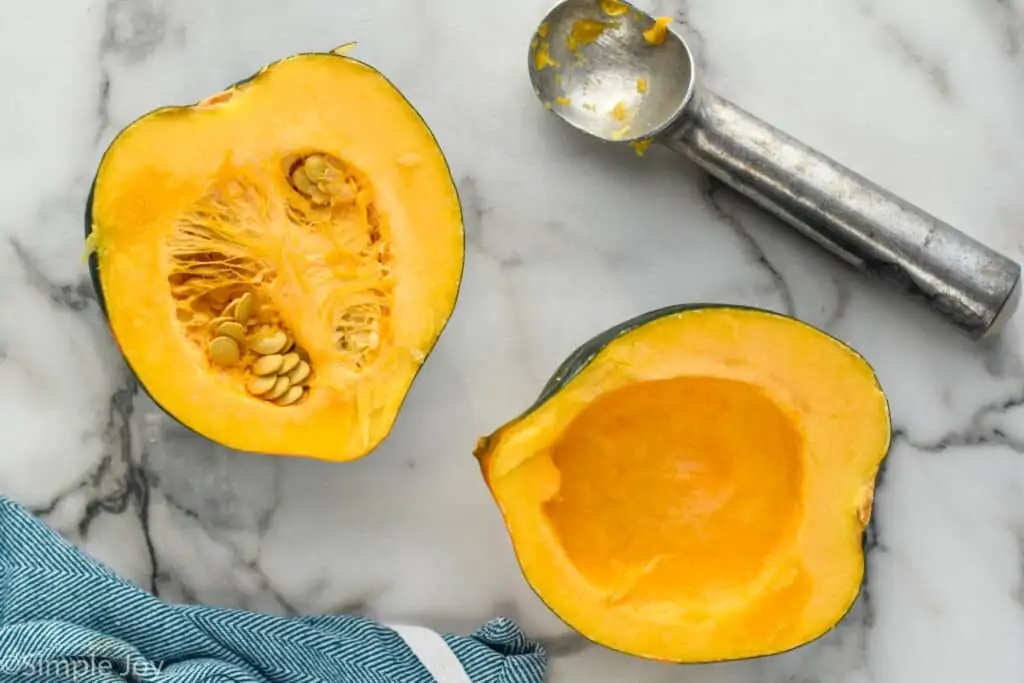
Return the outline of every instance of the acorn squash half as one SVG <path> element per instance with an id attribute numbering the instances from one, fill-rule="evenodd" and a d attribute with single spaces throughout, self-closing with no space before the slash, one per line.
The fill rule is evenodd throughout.
<path id="1" fill-rule="evenodd" d="M 464 245 L 461 206 L 446 160 L 427 125 L 395 86 L 373 68 L 338 51 L 294 55 L 265 66 L 255 75 L 193 105 L 161 108 L 133 122 L 115 138 L 101 160 L 89 198 L 86 231 L 93 282 L 119 348 L 149 396 L 178 421 L 222 445 L 246 451 L 344 461 L 367 455 L 390 431 L 413 380 L 453 312 L 463 271 Z"/>
<path id="2" fill-rule="evenodd" d="M 557 371 L 529 411 L 479 441 L 474 453 L 504 521 L 524 576 L 543 602 L 580 634 L 611 649 L 646 658 L 677 662 L 723 661 L 779 653 L 815 640 L 842 619 L 856 598 L 863 578 L 863 533 L 871 513 L 876 476 L 888 450 L 891 431 L 888 403 L 867 361 L 844 344 L 800 321 L 764 310 L 716 305 L 662 308 L 624 323 L 583 344 Z"/>

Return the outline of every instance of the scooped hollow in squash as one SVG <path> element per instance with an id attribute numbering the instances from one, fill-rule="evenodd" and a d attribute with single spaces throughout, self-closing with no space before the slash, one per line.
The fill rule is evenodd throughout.
<path id="1" fill-rule="evenodd" d="M 445 157 L 424 121 L 398 90 L 376 70 L 339 52 L 296 54 L 264 67 L 256 75 L 194 105 L 158 109 L 133 122 L 116 137 L 103 157 L 90 194 L 86 230 L 93 280 L 114 336 L 129 366 L 155 402 L 186 426 L 225 446 L 247 451 L 345 461 L 366 455 L 389 434 L 413 381 L 453 312 L 462 276 L 464 249 L 461 207 Z"/>
<path id="2" fill-rule="evenodd" d="M 889 448 L 891 433 L 888 403 L 867 361 L 846 345 L 800 321 L 764 310 L 715 305 L 669 307 L 623 323 L 585 343 L 558 369 L 533 407 L 479 442 L 475 451 L 483 477 L 500 510 L 525 578 L 542 600 L 569 625 L 596 643 L 637 656 L 672 662 L 722 661 L 779 653 L 815 640 L 841 620 L 857 597 L 863 576 L 863 534 L 870 517 L 876 476 Z"/>

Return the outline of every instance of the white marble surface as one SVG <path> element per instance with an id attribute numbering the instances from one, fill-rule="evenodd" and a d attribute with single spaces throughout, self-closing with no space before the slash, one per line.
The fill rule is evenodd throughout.
<path id="1" fill-rule="evenodd" d="M 396 0 L 41 0 L 4 3 L 0 31 L 5 87 L 0 103 L 0 348 L 1 426 L 8 440 L 0 464 L 0 488 L 114 568 L 170 600 L 194 600 L 281 612 L 352 611 L 463 632 L 498 613 L 510 616 L 551 646 L 553 682 L 1006 683 L 1024 680 L 1024 354 L 1018 319 L 1001 345 L 975 349 L 908 302 L 862 281 L 792 233 L 755 213 L 666 153 L 637 158 L 627 149 L 609 150 L 567 130 L 537 104 L 525 75 L 525 47 L 546 1 Z M 327 49 L 350 40 L 406 92 L 432 126 L 449 156 L 465 202 L 469 240 L 465 280 L 455 316 L 411 394 L 393 436 L 371 457 L 346 466 L 229 453 L 176 428 L 139 394 L 110 342 L 81 263 L 83 199 L 100 153 L 120 126 L 159 104 L 192 102 L 290 52 Z M 470 453 L 475 439 L 525 407 L 563 356 L 590 334 L 645 309 L 686 299 L 743 302 L 789 311 L 851 342 L 875 365 L 890 397 L 898 434 L 878 496 L 866 588 L 854 612 L 826 639 L 781 657 L 712 666 L 678 667 L 629 659 L 578 639 L 540 605 L 518 574 L 505 534 Z M 641 6 L 678 17 L 696 40 L 709 87 L 1017 258 L 1024 257 L 1024 1 L 837 0 L 825 4 L 798 0 L 677 0 Z"/>

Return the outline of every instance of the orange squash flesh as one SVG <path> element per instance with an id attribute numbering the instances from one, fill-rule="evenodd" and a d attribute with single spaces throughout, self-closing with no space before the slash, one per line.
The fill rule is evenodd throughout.
<path id="1" fill-rule="evenodd" d="M 312 53 L 292 56 L 269 65 L 253 77 L 192 106 L 162 108 L 130 124 L 109 147 L 97 173 L 90 202 L 89 243 L 108 321 L 128 364 L 157 403 L 184 424 L 222 444 L 239 450 L 347 461 L 367 454 L 389 433 L 412 382 L 453 311 L 463 271 L 463 234 L 459 201 L 446 161 L 425 123 L 394 86 L 374 69 L 345 55 Z M 206 324 L 227 301 L 245 291 L 255 295 L 268 316 L 266 329 L 284 328 L 308 355 L 312 371 L 307 395 L 297 404 L 283 407 L 249 395 L 244 387 L 251 374 L 244 365 L 224 368 L 210 361 Z M 296 190 L 289 171 L 307 155 L 327 155 L 343 169 L 343 196 L 326 210 Z"/>
<path id="2" fill-rule="evenodd" d="M 682 662 L 722 661 L 781 652 L 813 640 L 835 625 L 855 600 L 863 576 L 862 533 L 870 517 L 875 477 L 888 449 L 890 434 L 888 404 L 868 364 L 848 347 L 807 325 L 764 310 L 718 307 L 673 309 L 635 326 L 627 324 L 595 339 L 592 357 L 559 374 L 538 405 L 482 440 L 476 450 L 482 473 L 504 519 L 524 576 L 545 603 L 581 634 L 615 650 L 653 659 Z"/>

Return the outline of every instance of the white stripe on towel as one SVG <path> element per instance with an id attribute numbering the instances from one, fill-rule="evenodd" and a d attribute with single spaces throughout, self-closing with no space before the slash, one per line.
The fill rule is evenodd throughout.
<path id="1" fill-rule="evenodd" d="M 423 627 L 400 624 L 384 624 L 399 635 L 418 658 L 434 679 L 435 683 L 473 683 L 457 657 L 444 640 L 437 632 Z"/>

